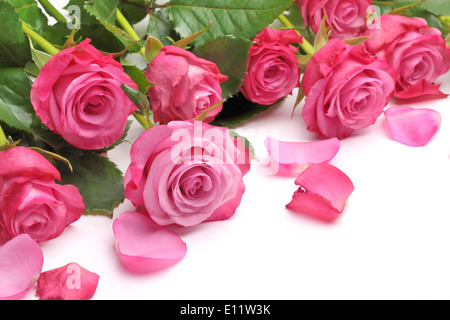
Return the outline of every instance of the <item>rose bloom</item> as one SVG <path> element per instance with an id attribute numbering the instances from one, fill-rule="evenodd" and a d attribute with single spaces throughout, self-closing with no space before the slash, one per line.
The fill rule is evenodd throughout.
<path id="1" fill-rule="evenodd" d="M 331 38 L 347 39 L 359 37 L 367 28 L 367 24 L 366 17 L 368 13 L 368 8 L 372 5 L 372 0 L 348 0 L 344 1 L 340 0 L 296 0 L 302 14 L 305 26 L 310 26 L 313 32 L 317 33 L 322 22 L 324 15 L 326 14 L 325 23 L 326 27 L 332 26 Z"/>
<path id="2" fill-rule="evenodd" d="M 0 152 L 0 190 L 0 238 L 7 240 L 21 234 L 27 234 L 36 241 L 50 240 L 60 235 L 66 227 L 80 218 L 85 208 L 83 200 L 77 188 L 72 185 L 60 185 L 55 183 L 55 179 L 60 180 L 60 173 L 50 162 L 37 152 L 24 147 L 16 147 Z"/>
<path id="3" fill-rule="evenodd" d="M 208 109 L 222 101 L 222 90 L 220 84 L 229 78 L 221 74 L 218 68 L 214 63 L 198 57 L 186 50 L 173 46 L 164 46 L 161 51 L 152 61 L 145 72 L 145 74 L 149 81 L 154 84 L 148 91 L 148 93 L 151 103 L 155 121 L 164 124 L 174 120 L 190 120 L 194 119 Z M 209 111 L 204 121 L 211 122 L 222 109 L 222 104 Z"/>
<path id="4" fill-rule="evenodd" d="M 333 39 L 313 56 L 306 69 L 303 80 L 303 87 L 306 97 L 303 113 L 303 117 L 307 124 L 310 131 L 318 132 L 329 138 L 335 137 L 342 139 L 350 136 L 353 130 L 365 128 L 373 124 L 382 113 L 384 108 L 390 100 L 393 94 L 395 86 L 392 69 L 385 61 L 377 59 L 368 53 L 363 46 L 352 46 L 339 39 Z"/>
<path id="5" fill-rule="evenodd" d="M 294 88 L 299 87 L 300 77 L 300 69 L 295 54 L 298 50 L 289 44 L 294 43 L 301 43 L 304 39 L 293 30 L 276 30 L 267 27 L 252 41 L 256 42 L 250 47 L 247 70 L 240 90 L 247 99 L 253 102 L 265 105 L 270 105 L 275 103 L 280 99 L 291 93 Z"/>
<path id="6" fill-rule="evenodd" d="M 439 91 L 439 85 L 434 84 L 434 81 L 441 75 L 445 74 L 450 68 L 450 48 L 446 44 L 439 29 L 429 27 L 424 19 L 418 18 L 413 18 L 397 15 L 382 15 L 378 23 L 381 28 L 376 29 L 367 30 L 366 35 L 372 36 L 365 43 L 367 49 L 376 56 L 387 60 L 397 72 L 396 81 L 396 92 L 395 96 L 399 98 L 413 98 L 428 94 L 440 97 L 446 96 Z"/>
<path id="7" fill-rule="evenodd" d="M 223 220 L 230 218 L 235 212 L 240 203 L 245 188 L 242 177 L 250 170 L 250 159 L 248 150 L 239 139 L 231 137 L 228 129 L 216 127 L 197 121 L 174 121 L 166 125 L 160 125 L 152 128 L 143 133 L 135 142 L 131 151 L 131 163 L 124 178 L 125 195 L 137 208 L 144 208 L 155 222 L 162 226 L 175 224 L 186 227 L 196 225 L 204 221 Z"/>
<path id="8" fill-rule="evenodd" d="M 101 149 L 110 146 L 122 136 L 125 130 L 128 116 L 137 109 L 121 88 L 122 83 L 137 90 L 137 86 L 123 70 L 121 64 L 115 61 L 112 56 L 104 56 L 89 43 L 91 39 L 86 39 L 79 44 L 61 51 L 50 59 L 41 70 L 32 87 L 31 94 L 31 101 L 37 114 L 41 120 L 49 129 L 62 136 L 67 142 L 81 149 Z"/>

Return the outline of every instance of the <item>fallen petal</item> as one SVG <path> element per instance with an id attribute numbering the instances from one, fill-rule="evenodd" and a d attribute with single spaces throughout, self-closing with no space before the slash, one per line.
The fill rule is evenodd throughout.
<path id="1" fill-rule="evenodd" d="M 40 276 L 38 280 L 36 295 L 39 296 L 40 300 L 88 300 L 92 298 L 97 288 L 99 279 L 99 275 L 88 270 L 75 263 L 70 263 L 62 267 L 44 272 Z"/>
<path id="2" fill-rule="evenodd" d="M 10 240 L 0 248 L 0 299 L 18 299 L 32 287 L 37 280 L 41 272 L 43 264 L 43 254 L 39 245 L 29 235 L 23 234 Z"/>
<path id="3" fill-rule="evenodd" d="M 432 109 L 422 108 L 400 107 L 391 107 L 384 112 L 389 130 L 391 136 L 393 140 L 409 146 L 416 147 L 425 146 L 437 132 L 440 127 L 442 119 L 440 113 Z"/>
<path id="4" fill-rule="evenodd" d="M 329 221 L 334 219 L 342 213 L 346 205 L 347 200 L 353 191 L 354 187 L 352 182 L 346 174 L 337 168 L 329 164 L 323 163 L 319 164 L 313 164 L 307 167 L 298 177 L 295 182 L 299 186 L 298 190 L 294 193 L 292 201 L 286 207 L 294 211 L 312 216 L 321 220 Z"/>
<path id="5" fill-rule="evenodd" d="M 265 145 L 269 154 L 273 160 L 279 163 L 280 167 L 280 171 L 285 173 L 290 172 L 294 173 L 295 172 L 299 173 L 298 170 L 304 165 L 316 163 L 324 163 L 329 161 L 334 158 L 340 148 L 340 142 L 337 138 L 333 138 L 325 140 L 312 142 L 292 142 L 282 141 L 269 137 L 267 137 L 265 141 Z"/>
<path id="6" fill-rule="evenodd" d="M 181 240 L 180 236 L 176 233 L 158 225 L 149 218 L 138 212 L 124 212 L 113 222 L 113 229 L 116 241 L 116 248 L 118 253 L 125 268 L 133 272 L 140 273 L 147 273 L 157 271 L 172 265 L 179 261 L 185 256 L 187 249 L 186 244 Z"/>

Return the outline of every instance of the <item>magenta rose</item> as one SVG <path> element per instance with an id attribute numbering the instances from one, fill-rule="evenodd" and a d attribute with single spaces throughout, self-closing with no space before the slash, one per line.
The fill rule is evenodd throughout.
<path id="1" fill-rule="evenodd" d="M 425 95 L 433 95 L 439 97 L 447 96 L 439 91 L 439 85 L 433 83 L 441 75 L 445 74 L 450 68 L 450 47 L 446 46 L 445 41 L 441 33 L 438 29 L 429 27 L 426 21 L 420 18 L 413 18 L 397 15 L 382 15 L 378 23 L 381 28 L 375 29 L 367 30 L 366 35 L 373 36 L 365 42 L 366 47 L 370 52 L 379 57 L 386 60 L 397 71 L 396 82 L 396 97 L 405 99 L 417 97 Z"/>
<path id="2" fill-rule="evenodd" d="M 231 137 L 228 129 L 216 127 L 197 121 L 173 121 L 166 125 L 159 125 L 144 132 L 135 142 L 131 151 L 131 163 L 126 173 L 124 181 L 126 197 L 137 207 L 144 208 L 155 222 L 162 226 L 175 224 L 186 227 L 196 225 L 204 221 L 223 220 L 230 218 L 235 212 L 240 203 L 245 188 L 243 178 L 250 168 L 249 152 L 240 139 Z"/>
<path id="3" fill-rule="evenodd" d="M 291 93 L 294 88 L 299 87 L 300 77 L 301 72 L 295 55 L 297 49 L 290 44 L 293 43 L 301 43 L 304 39 L 293 30 L 276 30 L 267 27 L 252 41 L 256 42 L 250 47 L 247 70 L 240 90 L 247 99 L 253 102 L 265 105 L 270 105 L 275 103 L 280 99 Z"/>
<path id="4" fill-rule="evenodd" d="M 373 124 L 382 113 L 384 108 L 392 97 L 395 87 L 392 68 L 385 62 L 369 54 L 362 45 L 358 46 L 352 46 L 339 39 L 332 39 L 320 50 L 314 54 L 305 71 L 303 82 L 303 87 L 306 97 L 303 113 L 303 117 L 307 124 L 310 131 L 318 132 L 329 138 L 335 137 L 343 139 L 351 135 L 353 130 L 365 128 Z"/>
<path id="5" fill-rule="evenodd" d="M 302 14 L 305 26 L 310 26 L 313 32 L 317 33 L 322 22 L 324 16 L 326 13 L 325 25 L 328 27 L 332 26 L 331 38 L 347 39 L 359 37 L 367 28 L 367 22 L 366 17 L 369 13 L 368 8 L 372 5 L 372 0 L 323 0 L 319 1 L 315 0 L 296 0 Z"/>
<path id="6" fill-rule="evenodd" d="M 76 46 L 63 50 L 54 56 L 45 64 L 33 84 L 31 92 L 31 101 L 38 116 L 47 127 L 64 138 L 67 142 L 81 149 L 101 149 L 110 146 L 122 136 L 125 130 L 128 116 L 137 109 L 121 88 L 122 83 L 137 90 L 137 86 L 123 70 L 121 64 L 115 61 L 112 56 L 104 56 L 99 51 L 89 44 L 90 40 L 86 39 Z"/>
<path id="7" fill-rule="evenodd" d="M 214 63 L 198 57 L 186 50 L 173 46 L 164 46 L 161 51 L 152 61 L 145 73 L 149 81 L 154 84 L 148 91 L 148 93 L 151 103 L 155 121 L 161 124 L 166 124 L 175 120 L 190 120 L 194 119 L 210 108 L 222 101 L 222 90 L 220 84 L 229 78 L 221 74 L 218 68 Z M 221 105 L 209 111 L 204 121 L 211 122 L 222 109 Z"/>
<path id="8" fill-rule="evenodd" d="M 60 235 L 66 227 L 80 218 L 85 208 L 83 200 L 77 188 L 72 185 L 61 185 L 54 182 L 61 179 L 59 172 L 50 162 L 37 152 L 24 147 L 16 147 L 0 152 L 0 192 L 0 237 L 5 240 L 11 239 L 20 234 L 27 234 L 36 241 L 50 240 Z"/>

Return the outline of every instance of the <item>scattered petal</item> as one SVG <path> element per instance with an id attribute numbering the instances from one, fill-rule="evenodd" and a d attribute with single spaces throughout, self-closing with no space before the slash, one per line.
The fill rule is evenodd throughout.
<path id="1" fill-rule="evenodd" d="M 113 222 L 113 230 L 115 235 L 117 251 L 125 268 L 133 272 L 140 273 L 147 273 L 157 271 L 172 265 L 179 261 L 185 256 L 187 249 L 186 245 L 177 233 L 160 226 L 148 217 L 138 212 L 124 212 Z"/>
<path id="2" fill-rule="evenodd" d="M 41 272 L 43 264 L 43 254 L 39 245 L 29 235 L 23 234 L 13 238 L 0 248 L 0 299 L 18 299 L 32 287 L 37 280 Z"/>
<path id="3" fill-rule="evenodd" d="M 304 165 L 316 163 L 324 163 L 330 161 L 336 155 L 340 148 L 340 142 L 337 138 L 333 138 L 325 140 L 312 142 L 292 142 L 282 141 L 269 137 L 267 137 L 265 141 L 265 145 L 270 156 L 275 161 L 280 165 L 279 173 L 283 172 L 288 173 L 299 173 L 298 170 Z"/>
<path id="4" fill-rule="evenodd" d="M 432 109 L 422 108 L 400 107 L 392 107 L 384 112 L 390 133 L 392 139 L 408 146 L 415 147 L 425 146 L 437 132 L 440 127 L 442 119 L 440 113 Z"/>
<path id="5" fill-rule="evenodd" d="M 294 193 L 292 201 L 286 207 L 297 212 L 309 215 L 325 221 L 330 221 L 334 219 L 342 213 L 346 205 L 347 200 L 353 191 L 354 187 L 352 182 L 346 174 L 337 168 L 329 164 L 324 163 L 320 164 L 313 164 L 307 167 L 298 177 L 295 182 L 299 186 L 298 190 Z"/>
<path id="6" fill-rule="evenodd" d="M 92 298 L 97 288 L 99 279 L 99 275 L 88 270 L 75 263 L 70 263 L 62 267 L 44 272 L 40 276 L 38 280 L 36 295 L 39 296 L 40 300 L 88 300 Z"/>

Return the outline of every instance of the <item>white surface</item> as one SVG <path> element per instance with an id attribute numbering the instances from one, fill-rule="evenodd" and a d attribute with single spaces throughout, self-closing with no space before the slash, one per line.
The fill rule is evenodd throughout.
<path id="1" fill-rule="evenodd" d="M 410 106 L 433 108 L 442 114 L 441 130 L 425 148 L 411 148 L 390 140 L 383 116 L 371 127 L 356 133 L 341 143 L 341 149 L 331 163 L 346 173 L 353 181 L 355 188 L 342 215 L 333 223 L 325 223 L 284 209 L 296 188 L 293 177 L 266 176 L 256 161 L 252 162 L 252 169 L 245 177 L 246 191 L 237 212 L 230 220 L 205 223 L 199 226 L 182 230 L 181 236 L 188 246 L 187 256 L 173 267 L 151 275 L 134 275 L 122 268 L 114 247 L 113 220 L 98 216 L 85 216 L 65 230 L 59 238 L 41 244 L 44 254 L 44 271 L 75 262 L 100 275 L 99 285 L 93 299 L 450 299 L 450 98 L 405 104 Z M 264 160 L 264 134 L 270 134 L 283 140 L 310 141 L 317 137 L 308 131 L 301 115 L 302 103 L 291 120 L 291 110 L 296 96 L 291 96 L 282 103 L 257 116 L 238 130 L 243 136 L 247 134 L 257 150 L 257 154 Z M 108 154 L 124 173 L 129 163 L 130 144 L 124 143 Z M 133 142 L 144 130 L 135 122 L 127 139 Z M 114 218 L 134 207 L 126 200 L 115 212 Z M 450 73 L 441 78 L 443 92 L 450 93 Z M 24 299 L 37 299 L 33 287 Z M 68 1 L 57 1 L 56 6 L 61 7 Z"/>
<path id="2" fill-rule="evenodd" d="M 123 269 L 115 252 L 112 220 L 105 217 L 85 216 L 71 226 L 58 238 L 41 244 L 44 254 L 44 271 L 62 266 L 73 261 L 100 275 L 100 282 L 93 299 L 450 299 L 450 158 L 450 98 L 410 104 L 410 106 L 433 108 L 441 113 L 443 120 L 441 130 L 425 148 L 411 148 L 390 140 L 383 116 L 372 126 L 343 141 L 339 154 L 330 162 L 345 172 L 353 180 L 355 188 L 342 215 L 333 223 L 324 223 L 285 209 L 295 190 L 294 177 L 265 176 L 255 160 L 245 180 L 247 190 L 234 217 L 227 221 L 211 222 L 183 230 L 181 235 L 188 248 L 187 255 L 180 263 L 166 270 L 150 275 L 134 275 Z M 310 141 L 316 136 L 308 132 L 301 116 L 301 105 L 291 120 L 290 113 L 295 97 L 289 97 L 285 102 L 256 117 L 238 130 L 242 133 L 252 133 L 246 129 L 265 129 L 268 134 L 278 132 L 281 139 L 296 141 Z M 130 144 L 124 143 L 109 154 L 123 172 L 128 167 Z M 263 136 L 254 136 L 252 140 L 262 160 L 264 156 Z M 114 218 L 134 207 L 127 201 L 115 211 Z M 450 73 L 441 78 L 443 91 L 450 93 Z M 133 142 L 143 130 L 135 124 L 128 138 Z M 27 295 L 26 299 L 36 299 L 33 288 Z"/>

